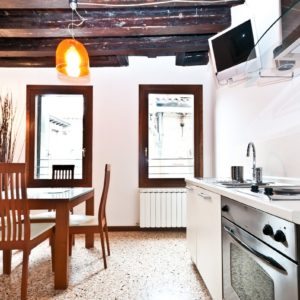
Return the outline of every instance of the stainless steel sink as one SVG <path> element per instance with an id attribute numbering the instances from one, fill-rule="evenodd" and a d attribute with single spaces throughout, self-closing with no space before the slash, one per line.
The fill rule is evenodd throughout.
<path id="1" fill-rule="evenodd" d="M 215 183 L 228 188 L 248 188 L 257 183 L 255 183 L 251 181 L 247 181 L 241 182 L 229 180 L 217 180 Z M 269 182 L 264 182 L 257 184 L 261 187 L 263 187 L 271 183 Z"/>
<path id="2" fill-rule="evenodd" d="M 242 187 L 246 188 L 250 188 L 253 183 L 249 181 L 241 182 L 229 180 L 219 180 L 215 183 L 225 187 L 232 188 L 238 188 Z"/>

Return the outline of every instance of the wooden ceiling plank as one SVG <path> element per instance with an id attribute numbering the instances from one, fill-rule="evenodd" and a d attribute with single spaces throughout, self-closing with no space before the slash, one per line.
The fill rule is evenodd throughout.
<path id="1" fill-rule="evenodd" d="M 216 33 L 221 31 L 228 27 L 223 25 L 216 25 L 203 25 L 183 26 L 161 27 L 128 28 L 118 28 L 88 29 L 78 29 L 74 30 L 74 34 L 75 38 L 90 37 L 115 37 L 146 36 L 155 36 L 176 35 L 180 34 L 184 35 L 199 34 L 205 34 Z M 0 38 L 45 38 L 43 37 L 71 38 L 71 35 L 68 30 L 63 30 L 35 29 L 29 30 L 25 29 L 0 29 Z"/>
<path id="2" fill-rule="evenodd" d="M 69 0 L 32 0 L 28 1 L 24 0 L 0 0 L 0 9 L 13 9 L 11 8 L 20 9 L 46 9 L 50 8 L 54 9 L 69 8 Z M 137 6 L 141 4 L 157 3 L 161 3 L 161 0 L 78 0 L 78 4 L 79 8 L 114 8 L 114 5 L 133 5 Z M 200 1 L 202 6 L 233 6 L 243 4 L 245 0 L 208 0 L 204 1 Z M 199 5 L 199 1 L 195 1 L 194 5 L 191 1 L 187 2 L 178 2 L 162 4 L 157 4 L 154 6 L 159 7 L 165 6 L 170 7 L 175 7 L 179 6 L 182 7 L 196 5 Z"/>
<path id="3" fill-rule="evenodd" d="M 48 67 L 55 68 L 55 61 L 54 57 L 20 57 L 18 58 L 0 58 L 0 67 L 14 68 L 23 67 L 27 68 L 28 67 L 37 67 L 39 68 L 44 67 Z M 90 57 L 90 67 L 102 67 L 113 66 L 115 67 L 128 66 L 128 57 L 122 56 L 96 56 L 94 57 Z"/>
<path id="4" fill-rule="evenodd" d="M 116 12 L 109 11 L 104 13 L 100 11 L 89 12 L 81 15 L 87 20 L 80 26 L 74 28 L 74 33 L 76 37 L 85 36 L 119 36 L 148 35 L 216 33 L 230 26 L 231 22 L 230 8 L 207 8 L 195 7 L 197 8 L 148 10 L 136 11 Z M 37 11 L 27 10 L 22 12 L 16 11 L 0 11 L 0 37 L 63 37 L 71 35 L 68 26 L 71 22 L 70 15 L 60 11 L 56 11 L 52 13 L 48 11 Z"/>
<path id="5" fill-rule="evenodd" d="M 212 21 L 218 23 L 224 23 L 226 17 L 230 21 L 230 7 L 206 7 L 198 6 L 196 7 L 152 8 L 129 9 L 123 10 L 118 9 L 96 10 L 78 10 L 79 14 L 87 20 L 80 26 L 99 27 L 116 27 L 129 26 L 154 25 L 152 22 L 162 25 L 184 24 L 187 19 L 191 19 L 194 24 L 206 23 Z M 35 28 L 40 26 L 43 28 L 59 28 L 60 26 L 67 27 L 72 21 L 72 13 L 67 10 L 0 10 L 0 28 Z M 74 14 L 74 22 L 79 22 L 79 18 Z"/>
<path id="6" fill-rule="evenodd" d="M 201 65 L 205 65 L 207 64 L 209 59 L 208 56 L 208 52 L 186 52 L 184 53 L 178 53 L 176 56 L 176 60 L 175 64 L 178 66 L 190 66 Z"/>
<path id="7" fill-rule="evenodd" d="M 213 35 L 181 35 L 179 36 L 169 36 L 159 37 L 155 36 L 149 37 L 130 37 L 126 38 L 122 37 L 96 38 L 83 38 L 79 40 L 84 44 L 91 55 L 101 54 L 106 55 L 116 54 L 117 55 L 127 55 L 138 52 L 135 51 L 143 51 L 156 49 L 167 50 L 171 53 L 179 52 L 179 49 L 184 52 L 193 51 L 192 49 L 198 48 L 195 51 L 208 51 L 208 44 L 207 39 Z M 5 38 L 0 38 L 0 57 L 40 56 L 54 56 L 56 48 L 60 40 L 47 38 L 37 39 Z"/>

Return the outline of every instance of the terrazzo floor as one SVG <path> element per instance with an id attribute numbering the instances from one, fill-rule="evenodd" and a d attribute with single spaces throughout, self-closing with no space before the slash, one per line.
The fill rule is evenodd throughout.
<path id="1" fill-rule="evenodd" d="M 185 232 L 110 232 L 111 255 L 108 259 L 108 269 L 104 270 L 101 255 L 99 238 L 95 240 L 95 249 L 85 249 L 83 236 L 76 236 L 76 241 L 70 261 L 70 277 L 68 290 L 60 291 L 53 290 L 53 274 L 51 270 L 51 260 L 49 243 L 47 241 L 32 250 L 30 257 L 28 291 L 28 299 L 74 299 L 97 300 L 198 300 L 207 300 L 211 299 L 199 274 L 192 263 L 186 247 Z M 19 299 L 22 261 L 21 251 L 13 254 L 12 272 L 10 276 L 2 275 L 2 250 L 1 252 L 0 299 L 5 300 Z"/>

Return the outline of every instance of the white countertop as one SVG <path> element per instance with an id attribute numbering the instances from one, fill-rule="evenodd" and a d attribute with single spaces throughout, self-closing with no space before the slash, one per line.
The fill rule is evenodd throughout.
<path id="1" fill-rule="evenodd" d="M 286 201 L 272 201 L 265 195 L 252 196 L 246 192 L 250 190 L 250 188 L 228 188 L 220 186 L 216 183 L 216 179 L 208 178 L 206 179 L 186 178 L 186 183 L 195 185 L 203 188 L 210 191 L 227 197 L 260 210 L 264 211 L 282 218 L 297 224 L 300 224 L 300 200 Z"/>

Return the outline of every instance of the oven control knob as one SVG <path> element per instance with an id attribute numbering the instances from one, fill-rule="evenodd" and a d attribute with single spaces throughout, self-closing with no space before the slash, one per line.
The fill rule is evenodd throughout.
<path id="1" fill-rule="evenodd" d="M 251 186 L 251 192 L 258 193 L 259 191 L 259 186 L 256 184 L 252 185 Z"/>
<path id="2" fill-rule="evenodd" d="M 283 231 L 279 230 L 277 230 L 274 236 L 275 241 L 284 243 L 286 241 L 286 237 Z"/>
<path id="3" fill-rule="evenodd" d="M 267 235 L 268 236 L 273 236 L 273 230 L 271 226 L 272 225 L 266 224 L 263 229 L 263 234 Z"/>
<path id="4" fill-rule="evenodd" d="M 224 205 L 222 208 L 223 213 L 224 212 L 228 212 L 229 210 L 229 206 L 228 205 Z"/>
<path id="5" fill-rule="evenodd" d="M 271 187 L 265 187 L 264 190 L 265 195 L 272 196 L 273 194 L 273 188 Z"/>

